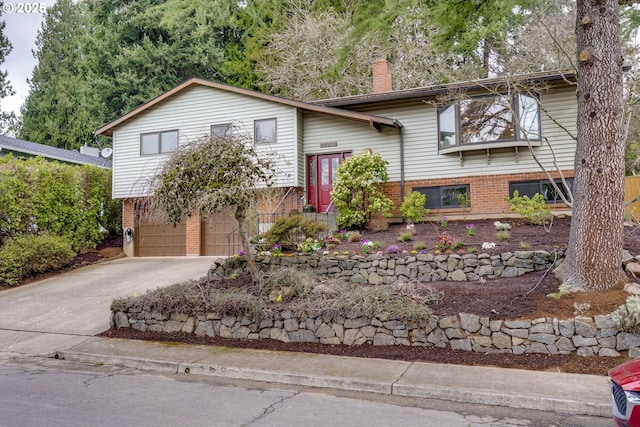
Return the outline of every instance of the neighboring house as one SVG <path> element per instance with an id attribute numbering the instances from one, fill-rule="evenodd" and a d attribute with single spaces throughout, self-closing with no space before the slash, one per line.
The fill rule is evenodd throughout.
<path id="1" fill-rule="evenodd" d="M 261 203 L 262 213 L 269 214 L 310 205 L 320 214 L 332 211 L 330 195 L 338 164 L 344 159 L 367 150 L 378 152 L 387 160 L 390 182 L 385 185 L 385 192 L 399 207 L 404 196 L 414 191 L 424 192 L 432 215 L 454 215 L 464 212 L 499 217 L 509 213 L 507 198 L 517 189 L 521 195 L 543 193 L 554 206 L 558 203 L 538 163 L 551 170 L 556 179 L 555 164 L 571 182 L 575 149 L 576 105 L 574 75 L 555 72 L 537 73 L 510 79 L 520 82 L 533 82 L 540 88 L 536 96 L 510 94 L 503 79 L 491 79 L 396 91 L 391 90 L 391 77 L 386 60 L 374 62 L 374 93 L 310 102 L 287 99 L 200 79 L 191 79 L 97 130 L 97 134 L 112 137 L 114 152 L 113 177 L 113 197 L 124 199 L 123 226 L 133 228 L 137 244 L 126 252 L 130 255 L 225 255 L 227 239 L 234 226 L 229 222 L 222 226 L 222 215 L 201 223 L 200 218 L 189 218 L 177 229 L 151 223 L 137 216 L 135 199 L 150 195 L 149 179 L 176 146 L 203 135 L 225 133 L 232 125 L 251 135 L 258 150 L 276 151 L 281 159 L 278 185 L 283 189 L 281 198 L 273 203 Z M 470 204 L 462 207 L 460 195 Z"/>
<path id="2" fill-rule="evenodd" d="M 18 139 L 0 135 L 0 157 L 10 153 L 15 157 L 20 158 L 24 158 L 40 156 L 48 160 L 52 160 L 70 164 L 81 165 L 94 165 L 100 168 L 106 169 L 110 169 L 112 165 L 112 161 L 108 158 L 100 157 L 97 149 L 91 150 L 92 154 L 86 154 L 73 150 L 68 150 L 28 141 Z"/>

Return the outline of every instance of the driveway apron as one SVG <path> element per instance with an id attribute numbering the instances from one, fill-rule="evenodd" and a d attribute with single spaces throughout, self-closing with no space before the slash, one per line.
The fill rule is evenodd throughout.
<path id="1" fill-rule="evenodd" d="M 0 292 L 0 353 L 11 354 L 48 355 L 77 344 L 109 328 L 110 306 L 113 298 L 131 296 L 153 289 L 192 279 L 197 279 L 206 275 L 213 257 L 160 257 L 154 258 L 124 258 L 92 265 L 74 270 L 30 284 Z"/>

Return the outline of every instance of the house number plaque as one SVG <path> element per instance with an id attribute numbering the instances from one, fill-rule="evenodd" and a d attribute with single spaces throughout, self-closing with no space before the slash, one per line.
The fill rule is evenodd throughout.
<path id="1" fill-rule="evenodd" d="M 320 143 L 320 148 L 338 147 L 338 142 L 336 141 L 328 141 L 330 142 Z"/>

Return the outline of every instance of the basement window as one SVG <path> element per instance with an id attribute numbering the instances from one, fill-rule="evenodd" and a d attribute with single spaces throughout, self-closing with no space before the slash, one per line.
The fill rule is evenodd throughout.
<path id="1" fill-rule="evenodd" d="M 416 187 L 412 188 L 412 191 L 416 191 L 426 196 L 426 201 L 425 208 L 431 209 L 454 208 L 459 208 L 463 207 L 460 201 L 469 201 L 466 207 L 470 207 L 470 185 L 465 185 L 438 186 L 428 187 Z"/>

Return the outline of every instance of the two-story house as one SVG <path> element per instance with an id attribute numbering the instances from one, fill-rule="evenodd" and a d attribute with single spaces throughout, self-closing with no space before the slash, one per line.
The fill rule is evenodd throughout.
<path id="1" fill-rule="evenodd" d="M 575 149 L 576 105 L 575 78 L 571 73 L 548 72 L 502 78 L 488 79 L 393 91 L 387 61 L 374 62 L 373 93 L 310 102 L 288 99 L 200 79 L 189 80 L 97 130 L 97 134 L 111 137 L 113 141 L 113 197 L 124 199 L 123 227 L 133 229 L 135 245 L 125 249 L 129 255 L 226 255 L 228 239 L 235 226 L 226 214 L 203 220 L 192 216 L 177 228 L 153 223 L 136 214 L 136 201 L 153 193 L 148 181 L 174 147 L 204 135 L 219 135 L 233 128 L 248 133 L 259 150 L 274 151 L 279 157 L 281 199 L 271 204 L 261 203 L 262 214 L 272 214 L 276 210 L 301 209 L 305 205 L 320 215 L 333 210 L 330 196 L 338 165 L 351 155 L 370 150 L 380 153 L 388 163 L 389 180 L 384 190 L 399 208 L 404 196 L 416 190 L 427 195 L 427 207 L 436 215 L 455 215 L 464 209 L 469 213 L 499 218 L 509 213 L 507 198 L 517 189 L 522 194 L 542 193 L 555 207 L 559 201 L 542 168 L 548 169 L 555 179 L 562 173 L 571 184 Z M 520 87 L 535 87 L 535 90 L 514 90 L 513 81 Z"/>

